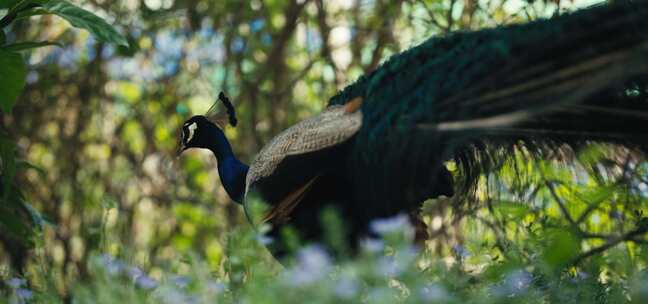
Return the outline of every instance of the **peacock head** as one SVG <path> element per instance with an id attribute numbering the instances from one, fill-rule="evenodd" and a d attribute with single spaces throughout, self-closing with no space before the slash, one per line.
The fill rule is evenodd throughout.
<path id="1" fill-rule="evenodd" d="M 186 121 L 182 126 L 181 139 L 181 151 L 191 148 L 209 148 L 210 142 L 213 144 L 213 137 L 209 135 L 221 133 L 223 133 L 221 129 L 202 115 L 195 115 Z"/>
<path id="2" fill-rule="evenodd" d="M 215 110 L 217 103 L 209 109 L 206 115 L 195 115 L 183 123 L 181 135 L 181 144 L 180 153 L 190 148 L 202 148 L 215 150 L 219 150 L 220 146 L 225 145 L 229 145 L 221 127 L 228 123 L 235 127 L 237 121 L 233 106 L 227 97 L 221 92 L 219 95 L 219 99 L 227 110 L 225 115 Z"/>

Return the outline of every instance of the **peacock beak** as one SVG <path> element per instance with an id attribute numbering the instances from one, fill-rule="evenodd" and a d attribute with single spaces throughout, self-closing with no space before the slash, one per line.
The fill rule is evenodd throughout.
<path id="1" fill-rule="evenodd" d="M 189 148 L 183 144 L 180 144 L 176 154 L 177 157 L 180 157 L 183 152 Z"/>

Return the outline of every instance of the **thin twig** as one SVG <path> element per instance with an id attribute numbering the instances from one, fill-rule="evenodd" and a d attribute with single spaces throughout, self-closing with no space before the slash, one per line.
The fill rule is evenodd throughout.
<path id="1" fill-rule="evenodd" d="M 642 235 L 646 232 L 646 227 L 638 227 L 638 228 L 630 231 L 618 237 L 611 239 L 603 245 L 594 248 L 580 255 L 574 259 L 571 263 L 572 265 L 576 266 L 585 259 L 592 256 L 603 252 L 613 247 L 622 242 L 627 241 L 635 241 L 636 243 L 635 237 Z"/>
<path id="2" fill-rule="evenodd" d="M 545 184 L 549 189 L 552 196 L 556 201 L 561 211 L 566 218 L 570 224 L 580 231 L 580 229 L 578 229 L 578 225 L 574 220 L 571 215 L 568 211 L 564 203 L 560 198 L 555 191 L 555 189 L 553 183 L 545 180 Z"/>

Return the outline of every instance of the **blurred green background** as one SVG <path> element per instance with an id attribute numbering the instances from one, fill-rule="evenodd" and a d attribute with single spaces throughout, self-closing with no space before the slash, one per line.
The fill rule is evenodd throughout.
<path id="1" fill-rule="evenodd" d="M 443 0 L 285 0 L 251 1 L 157 0 L 125 1 L 92 0 L 74 2 L 102 17 L 128 38 L 130 48 L 101 43 L 84 31 L 72 28 L 62 19 L 47 15 L 18 20 L 6 32 L 7 40 L 56 40 L 64 47 L 46 47 L 23 53 L 29 65 L 27 84 L 11 114 L 0 114 L 0 127 L 17 142 L 19 155 L 46 171 L 45 176 L 29 169 L 18 176 L 27 200 L 51 221 L 36 238 L 36 247 L 30 248 L 0 233 L 0 262 L 4 273 L 10 273 L 11 255 L 24 257 L 28 270 L 46 267 L 56 280 L 57 291 L 64 295 L 73 283 L 88 275 L 88 258 L 93 251 L 128 256 L 152 275 L 194 253 L 204 257 L 212 271 L 222 271 L 228 250 L 227 232 L 248 225 L 240 207 L 230 202 L 219 181 L 214 157 L 206 151 L 190 151 L 177 159 L 180 124 L 190 116 L 206 112 L 221 90 L 227 93 L 237 108 L 240 124 L 225 131 L 236 153 L 246 162 L 274 135 L 294 123 L 322 110 L 336 91 L 375 68 L 389 56 L 417 44 L 434 35 L 528 21 L 595 3 L 591 1 Z M 492 200 L 465 214 L 452 214 L 444 201 L 428 202 L 424 211 L 434 238 L 427 244 L 437 258 L 456 259 L 459 250 L 473 251 L 473 267 L 477 269 L 504 256 L 513 260 L 529 258 L 536 242 L 547 242 L 562 252 L 546 257 L 547 262 L 571 259 L 575 237 L 587 239 L 591 235 L 551 233 L 548 229 L 570 227 L 570 222 L 553 196 L 554 189 L 522 189 L 512 177 L 521 177 L 504 169 L 497 187 L 510 186 L 511 196 Z M 556 191 L 567 199 L 573 212 L 587 210 L 591 204 L 577 204 L 584 194 L 598 202 L 615 202 L 620 195 L 637 195 L 640 202 L 634 209 L 599 203 L 581 219 L 589 233 L 623 232 L 627 225 L 614 220 L 645 209 L 646 182 L 633 184 L 640 192 L 601 186 L 611 181 L 573 179 L 588 172 L 542 165 L 531 170 L 566 180 Z M 605 157 L 606 148 L 594 148 L 582 159 Z M 632 258 L 642 253 L 632 242 L 623 253 Z M 593 238 L 583 248 L 603 244 L 608 238 Z M 534 205 L 517 203 L 539 193 Z M 535 222 L 543 224 L 541 232 L 531 226 Z"/>

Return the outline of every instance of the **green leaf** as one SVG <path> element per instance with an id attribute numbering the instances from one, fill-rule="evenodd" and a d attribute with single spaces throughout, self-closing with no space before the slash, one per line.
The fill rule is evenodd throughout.
<path id="1" fill-rule="evenodd" d="M 9 13 L 19 14 L 22 12 L 27 12 L 33 9 L 46 3 L 49 0 L 0 0 L 0 9 L 10 9 Z M 6 4 L 6 7 L 3 7 L 3 4 Z"/>
<path id="2" fill-rule="evenodd" d="M 532 209 L 526 204 L 512 201 L 499 201 L 493 204 L 495 210 L 502 216 L 510 218 L 519 219 L 525 216 L 530 213 L 531 213 Z"/>
<path id="3" fill-rule="evenodd" d="M 544 248 L 543 259 L 553 269 L 559 269 L 564 266 L 580 253 L 580 239 L 568 231 L 566 230 L 556 229 L 551 231 L 547 232 L 547 240 L 548 242 Z"/>
<path id="4" fill-rule="evenodd" d="M 8 9 L 12 7 L 17 3 L 20 1 L 18 0 L 0 0 L 0 9 Z"/>
<path id="5" fill-rule="evenodd" d="M 114 43 L 118 45 L 128 46 L 127 40 L 110 25 L 101 18 L 92 13 L 63 0 L 51 0 L 44 5 L 44 8 L 51 13 L 59 16 L 67 20 L 74 27 L 86 29 L 98 40 L 103 42 Z"/>
<path id="6" fill-rule="evenodd" d="M 6 37 L 4 32 L 1 28 L 0 30 L 0 47 L 2 44 L 3 46 L 6 41 Z"/>
<path id="7" fill-rule="evenodd" d="M 8 114 L 15 103 L 17 98 L 22 91 L 25 85 L 25 79 L 27 72 L 25 64 L 21 55 L 17 53 L 9 52 L 0 49 L 0 108 Z"/>
<path id="8" fill-rule="evenodd" d="M 33 16 L 42 15 L 46 15 L 50 14 L 50 12 L 46 10 L 39 7 L 38 7 L 30 9 L 26 10 L 25 10 L 18 13 L 15 20 L 25 19 L 30 17 Z"/>
<path id="9" fill-rule="evenodd" d="M 21 51 L 48 46 L 55 46 L 62 47 L 62 44 L 58 43 L 59 42 L 45 41 L 41 41 L 39 42 L 22 42 L 10 44 L 2 47 L 5 51 Z"/>

